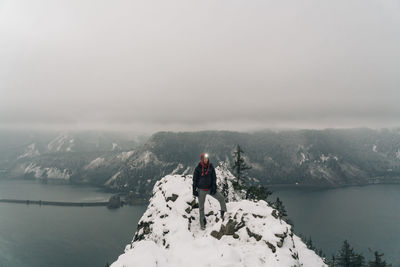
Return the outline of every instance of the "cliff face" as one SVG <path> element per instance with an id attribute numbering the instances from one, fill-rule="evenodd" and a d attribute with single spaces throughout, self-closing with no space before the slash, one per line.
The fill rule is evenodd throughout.
<path id="1" fill-rule="evenodd" d="M 253 202 L 246 200 L 241 200 L 241 192 L 237 193 L 232 190 L 230 181 L 233 177 L 229 172 L 218 167 L 217 170 L 218 184 L 227 178 L 229 187 L 228 194 L 227 212 L 222 220 L 219 212 L 220 208 L 217 200 L 208 196 L 205 203 L 205 212 L 207 221 L 206 230 L 201 230 L 199 223 L 199 212 L 197 200 L 192 197 L 192 175 L 167 175 L 156 183 L 147 209 L 140 220 L 131 244 L 126 245 L 125 252 L 110 266 L 114 267 L 131 266 L 327 266 L 319 256 L 313 251 L 308 249 L 301 239 L 293 233 L 290 225 L 283 221 L 278 219 L 277 212 L 264 201 Z"/>

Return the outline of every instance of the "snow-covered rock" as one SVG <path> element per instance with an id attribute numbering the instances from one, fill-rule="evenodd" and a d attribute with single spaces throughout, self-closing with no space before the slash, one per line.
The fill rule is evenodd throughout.
<path id="1" fill-rule="evenodd" d="M 205 212 L 207 221 L 206 230 L 202 231 L 199 224 L 199 212 L 197 199 L 192 197 L 192 175 L 167 175 L 156 183 L 147 209 L 141 218 L 131 244 L 127 244 L 124 253 L 110 266 L 114 267 L 145 266 L 216 266 L 270 266 L 327 266 L 315 252 L 307 248 L 300 238 L 293 233 L 290 225 L 279 219 L 276 210 L 269 206 L 267 202 L 261 200 L 256 202 L 240 199 L 241 194 L 233 192 L 231 186 L 233 175 L 223 168 L 216 168 L 219 185 L 222 181 L 228 181 L 229 194 L 227 199 L 236 200 L 227 202 L 227 212 L 222 220 L 219 213 L 220 208 L 217 200 L 208 195 L 205 204 Z M 219 186 L 219 190 L 223 189 Z"/>

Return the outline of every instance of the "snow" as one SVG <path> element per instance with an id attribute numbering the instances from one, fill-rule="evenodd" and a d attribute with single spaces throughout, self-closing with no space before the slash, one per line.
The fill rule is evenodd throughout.
<path id="1" fill-rule="evenodd" d="M 331 155 L 325 156 L 323 153 L 320 157 L 320 158 L 322 162 L 325 162 L 332 158 L 337 161 L 338 161 L 338 157 L 335 155 Z"/>
<path id="2" fill-rule="evenodd" d="M 329 156 L 325 156 L 323 153 L 320 157 L 322 162 L 328 161 L 330 157 Z"/>
<path id="3" fill-rule="evenodd" d="M 93 160 L 87 165 L 83 168 L 87 169 L 85 170 L 92 169 L 96 168 L 100 166 L 104 163 L 104 158 L 99 157 Z"/>
<path id="4" fill-rule="evenodd" d="M 117 149 L 120 149 L 119 145 L 117 143 L 113 142 L 112 145 L 112 149 L 111 150 L 113 151 Z"/>
<path id="5" fill-rule="evenodd" d="M 302 157 L 299 163 L 301 166 L 303 162 L 304 163 L 307 159 L 306 156 L 302 151 L 301 153 L 301 157 Z"/>
<path id="6" fill-rule="evenodd" d="M 132 166 L 136 166 L 134 167 L 141 166 L 145 166 L 151 162 L 152 164 L 159 165 L 163 165 L 164 163 L 160 161 L 154 153 L 148 150 L 145 151 L 144 151 L 132 162 Z"/>
<path id="7" fill-rule="evenodd" d="M 151 160 L 152 152 L 148 151 L 145 151 L 138 160 L 139 161 L 141 161 L 145 164 L 143 165 L 147 165 Z"/>
<path id="8" fill-rule="evenodd" d="M 56 152 L 62 151 L 62 147 L 65 146 L 65 151 L 72 151 L 72 147 L 75 145 L 74 140 L 75 139 L 69 139 L 68 141 L 68 135 L 66 134 L 60 134 L 54 139 L 50 142 L 48 143 L 47 147 L 49 151 Z"/>
<path id="9" fill-rule="evenodd" d="M 111 184 L 112 182 L 116 180 L 119 175 L 120 175 L 121 171 L 120 171 L 115 174 L 108 180 L 106 182 L 104 185 L 107 186 Z"/>
<path id="10" fill-rule="evenodd" d="M 35 178 L 42 178 L 59 179 L 63 179 L 67 180 L 70 178 L 70 174 L 68 170 L 66 169 L 61 170 L 57 168 L 53 167 L 46 167 L 44 168 L 33 163 L 31 163 L 25 168 L 24 173 L 27 173 L 25 174 L 33 173 Z"/>
<path id="11" fill-rule="evenodd" d="M 19 156 L 18 159 L 29 157 L 32 157 L 40 155 L 40 154 L 37 148 L 36 149 L 36 145 L 37 144 L 33 143 L 29 145 L 25 151 L 24 154 Z"/>
<path id="12" fill-rule="evenodd" d="M 191 169 L 192 168 L 188 167 L 183 171 L 182 175 L 184 175 L 188 174 Z"/>
<path id="13" fill-rule="evenodd" d="M 181 169 L 184 167 L 183 164 L 179 163 L 177 167 L 171 172 L 171 175 L 175 174 Z"/>
<path id="14" fill-rule="evenodd" d="M 313 251 L 308 249 L 304 243 L 292 231 L 291 226 L 273 215 L 277 212 L 264 201 L 255 202 L 241 199 L 241 193 L 234 192 L 231 183 L 235 177 L 223 166 L 218 166 L 216 170 L 219 186 L 222 181 L 228 181 L 230 192 L 228 196 L 227 209 L 224 220 L 220 219 L 219 212 L 220 208 L 217 200 L 208 195 L 205 204 L 205 212 L 207 221 L 206 230 L 201 230 L 199 224 L 199 210 L 195 205 L 198 199 L 193 199 L 192 192 L 192 175 L 168 175 L 155 183 L 153 193 L 147 209 L 139 221 L 138 228 L 131 243 L 127 245 L 124 252 L 111 266 L 116 267 L 151 266 L 168 267 L 191 266 L 195 267 L 206 266 L 220 267 L 259 266 L 327 266 L 319 256 Z M 235 224 L 235 234 L 226 233 L 218 238 L 216 234 L 223 233 L 222 226 L 232 225 Z"/>
<path id="15" fill-rule="evenodd" d="M 134 151 L 129 151 L 125 152 L 121 152 L 117 157 L 118 158 L 122 160 L 122 161 L 126 161 L 127 159 L 133 155 Z"/>

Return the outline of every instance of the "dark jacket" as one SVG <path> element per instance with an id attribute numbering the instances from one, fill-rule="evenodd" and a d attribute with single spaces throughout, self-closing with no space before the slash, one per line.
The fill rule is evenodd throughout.
<path id="1" fill-rule="evenodd" d="M 206 171 L 204 171 L 204 176 L 201 176 L 202 172 L 202 167 L 200 162 L 195 169 L 194 171 L 193 178 L 193 191 L 197 190 L 197 188 L 203 189 L 207 189 L 216 188 L 216 175 L 214 167 L 212 163 L 208 163 L 210 164 L 208 173 L 206 175 Z"/>

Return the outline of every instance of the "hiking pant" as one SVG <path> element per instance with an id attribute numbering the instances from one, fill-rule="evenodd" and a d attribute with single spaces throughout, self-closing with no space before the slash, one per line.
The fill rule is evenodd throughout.
<path id="1" fill-rule="evenodd" d="M 204 226 L 204 217 L 205 219 L 204 212 L 204 204 L 206 197 L 206 195 L 209 195 L 213 197 L 219 201 L 220 206 L 221 210 L 226 211 L 227 211 L 226 204 L 224 198 L 224 197 L 217 189 L 215 195 L 211 195 L 210 193 L 210 189 L 207 191 L 202 190 L 204 189 L 198 189 L 199 196 L 198 197 L 199 204 L 200 220 L 200 225 L 203 226 Z"/>

